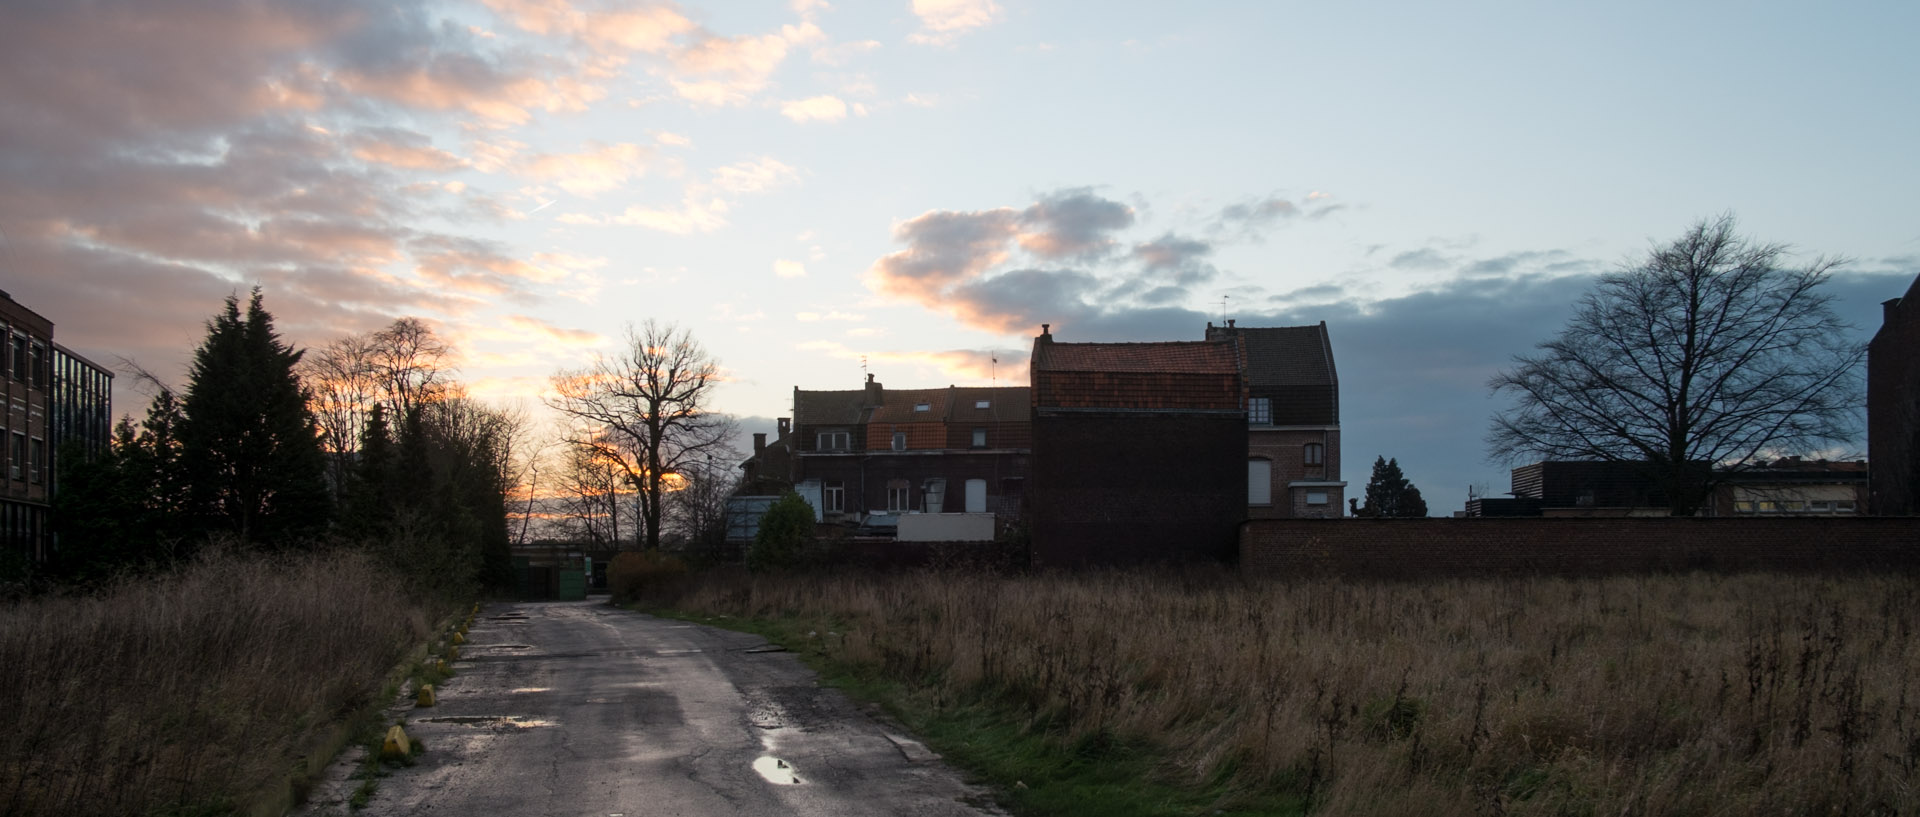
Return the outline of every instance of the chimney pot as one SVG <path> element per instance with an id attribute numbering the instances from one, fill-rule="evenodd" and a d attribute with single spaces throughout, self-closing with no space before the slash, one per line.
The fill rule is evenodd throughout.
<path id="1" fill-rule="evenodd" d="M 790 418 L 777 418 L 777 433 L 776 440 L 783 440 L 790 430 Z"/>
<path id="2" fill-rule="evenodd" d="M 1050 335 L 1050 323 L 1042 323 L 1042 336 Z"/>
<path id="3" fill-rule="evenodd" d="M 753 451 L 757 455 L 764 451 L 767 436 L 765 432 L 758 432 L 753 434 Z"/>
<path id="4" fill-rule="evenodd" d="M 1227 319 L 1226 322 L 1228 328 L 1233 328 L 1235 325 L 1235 319 Z"/>

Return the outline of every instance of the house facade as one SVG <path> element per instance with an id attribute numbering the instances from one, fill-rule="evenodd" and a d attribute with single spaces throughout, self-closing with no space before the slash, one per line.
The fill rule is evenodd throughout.
<path id="1" fill-rule="evenodd" d="M 768 445 L 756 440 L 756 455 L 741 466 L 747 479 L 765 492 L 781 480 L 774 472 L 785 466 L 784 482 L 814 506 L 818 521 L 871 525 L 877 517 L 947 513 L 992 514 L 1001 525 L 1010 524 L 1023 513 L 1032 442 L 1026 387 L 950 387 L 929 389 L 888 389 L 870 375 L 863 389 L 835 391 L 794 390 L 794 415 L 790 431 L 782 418 L 780 438 Z"/>
<path id="2" fill-rule="evenodd" d="M 1046 567 L 1198 560 L 1230 560 L 1236 550 L 1238 525 L 1246 517 L 1248 436 L 1244 387 L 1237 343 L 1231 340 L 1147 343 L 1058 343 L 1044 324 L 1030 358 L 1033 435 L 1033 478 L 1030 513 L 1033 563 Z"/>
<path id="3" fill-rule="evenodd" d="M 50 560 L 55 546 L 51 523 L 51 501 L 57 490 L 55 454 L 63 444 L 75 443 L 79 452 L 90 455 L 105 450 L 111 434 L 111 373 L 76 353 L 53 342 L 54 323 L 0 291 L 0 373 L 0 459 L 6 463 L 0 474 L 0 547 L 37 564 Z"/>
<path id="4" fill-rule="evenodd" d="M 1868 346 L 1868 401 L 1869 507 L 1873 514 L 1902 516 L 1920 514 L 1920 388 L 1920 276 L 1916 278 L 1904 296 L 1883 302 L 1883 323 Z"/>
<path id="5" fill-rule="evenodd" d="M 1343 516 L 1345 483 L 1341 476 L 1338 380 L 1326 324 L 1290 327 L 1240 327 L 1231 319 L 1223 326 L 1206 325 L 1206 340 L 1235 342 L 1245 387 L 1248 486 L 1246 514 L 1250 518 L 1333 518 Z"/>
<path id="6" fill-rule="evenodd" d="M 1735 473 L 1725 475 L 1712 493 L 1706 512 L 1714 516 L 1848 516 L 1864 514 L 1868 509 L 1868 462 L 1863 460 L 1847 461 L 1808 460 L 1795 456 L 1756 464 Z"/>

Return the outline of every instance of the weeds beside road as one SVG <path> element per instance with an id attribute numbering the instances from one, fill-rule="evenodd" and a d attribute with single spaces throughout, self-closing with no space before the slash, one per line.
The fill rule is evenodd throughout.
<path id="1" fill-rule="evenodd" d="M 874 576 L 753 576 L 725 571 L 690 575 L 647 600 L 694 617 L 742 619 L 808 651 L 845 682 L 886 698 L 951 756 L 994 777 L 1030 813 L 1096 813 L 1128 802 L 1139 815 L 1298 808 L 1337 815 L 1610 814 L 1912 814 L 1920 805 L 1920 645 L 1920 581 L 1910 577 L 1683 576 L 1380 583 L 1248 583 L 1221 571 L 999 577 L 961 572 Z M 1139 769 L 1142 779 L 1107 779 L 1102 769 Z"/>
<path id="2" fill-rule="evenodd" d="M 332 727 L 365 703 L 410 647 L 430 636 L 429 612 L 409 599 L 396 580 L 363 557 L 346 552 L 316 556 L 286 554 L 269 557 L 211 556 L 174 572 L 131 582 L 92 595 L 33 599 L 0 608 L 0 686 L 11 699 L 0 710 L 0 813 L 15 815 L 218 813 L 241 807 L 287 779 L 319 730 Z"/>

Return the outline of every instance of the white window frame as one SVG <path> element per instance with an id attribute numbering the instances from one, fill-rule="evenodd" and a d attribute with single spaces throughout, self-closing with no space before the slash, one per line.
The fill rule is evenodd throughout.
<path id="1" fill-rule="evenodd" d="M 1303 445 L 1303 464 L 1310 466 L 1324 465 L 1325 456 L 1323 443 L 1312 442 Z"/>
<path id="2" fill-rule="evenodd" d="M 1329 492 L 1322 490 L 1308 490 L 1305 495 L 1305 504 L 1312 506 L 1321 506 L 1329 504 Z"/>
<path id="3" fill-rule="evenodd" d="M 887 509 L 892 512 L 906 512 L 911 510 L 911 484 L 904 480 L 891 480 L 887 487 Z"/>
<path id="4" fill-rule="evenodd" d="M 844 483 L 840 481 L 823 482 L 822 493 L 822 509 L 824 513 L 845 513 L 845 492 Z"/>
<path id="5" fill-rule="evenodd" d="M 991 409 L 991 400 L 977 400 L 975 403 L 975 409 Z"/>
<path id="6" fill-rule="evenodd" d="M 977 448 L 983 448 L 987 447 L 987 429 L 983 427 L 972 428 L 971 435 L 971 446 Z"/>
<path id="7" fill-rule="evenodd" d="M 824 451 L 843 451 L 850 450 L 850 433 L 845 431 L 830 431 L 828 432 L 818 432 L 817 437 L 817 450 Z"/>
<path id="8" fill-rule="evenodd" d="M 1272 425 L 1272 419 L 1271 398 L 1248 398 L 1248 420 L 1250 425 Z"/>
<path id="9" fill-rule="evenodd" d="M 915 404 L 913 408 L 913 412 L 929 412 L 931 408 L 930 402 L 921 402 Z"/>
<path id="10" fill-rule="evenodd" d="M 907 433 L 903 431 L 893 431 L 891 437 L 891 449 L 895 451 L 905 451 L 907 448 Z"/>

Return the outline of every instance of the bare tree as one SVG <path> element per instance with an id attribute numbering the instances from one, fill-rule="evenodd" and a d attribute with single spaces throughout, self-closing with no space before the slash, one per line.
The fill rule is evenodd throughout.
<path id="1" fill-rule="evenodd" d="M 619 547 L 622 510 L 630 501 L 623 496 L 622 490 L 630 490 L 626 469 L 619 463 L 608 460 L 589 448 L 568 444 L 560 455 L 561 460 L 552 479 L 555 489 L 556 526 L 564 537 L 584 542 L 595 547 Z"/>
<path id="2" fill-rule="evenodd" d="M 648 320 L 642 327 L 626 329 L 625 348 L 615 356 L 599 355 L 588 368 L 561 371 L 552 377 L 554 392 L 546 404 L 574 421 L 568 442 L 619 464 L 640 495 L 642 545 L 647 549 L 658 549 L 666 494 L 683 480 L 678 474 L 722 449 L 734 430 L 732 418 L 713 412 L 709 404 L 719 380 L 718 365 L 686 330 Z"/>
<path id="3" fill-rule="evenodd" d="M 1665 492 L 1673 515 L 1693 515 L 1724 475 L 1743 469 L 1758 456 L 1805 453 L 1852 437 L 1861 400 L 1858 371 L 1865 352 L 1830 308 L 1831 297 L 1818 289 L 1841 260 L 1818 258 L 1800 270 L 1780 267 L 1785 245 L 1758 243 L 1734 233 L 1734 219 L 1698 222 L 1672 244 L 1653 248 L 1647 258 L 1606 276 L 1578 302 L 1577 311 L 1561 334 L 1489 381 L 1494 393 L 1511 393 L 1516 405 L 1494 416 L 1488 440 L 1494 460 L 1514 461 L 1528 456 L 1644 463 L 1648 477 Z"/>
<path id="4" fill-rule="evenodd" d="M 383 396 L 396 416 L 403 417 L 416 405 L 433 399 L 445 389 L 452 356 L 451 348 L 418 318 L 406 317 L 396 320 L 386 328 L 373 334 L 370 362 L 374 376 L 379 382 Z"/>
<path id="5" fill-rule="evenodd" d="M 681 488 L 669 495 L 667 508 L 670 524 L 685 550 L 713 557 L 724 546 L 728 523 L 726 501 L 740 480 L 737 470 L 738 452 L 728 448 L 707 457 L 703 462 L 691 464 L 680 473 L 685 479 Z"/>

